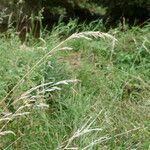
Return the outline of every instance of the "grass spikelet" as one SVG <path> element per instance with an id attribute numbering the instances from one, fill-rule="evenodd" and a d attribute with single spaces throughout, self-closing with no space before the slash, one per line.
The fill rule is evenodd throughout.
<path id="1" fill-rule="evenodd" d="M 4 136 L 10 134 L 15 135 L 13 136 L 17 135 L 12 131 L 1 131 L 0 134 L 0 136 Z"/>

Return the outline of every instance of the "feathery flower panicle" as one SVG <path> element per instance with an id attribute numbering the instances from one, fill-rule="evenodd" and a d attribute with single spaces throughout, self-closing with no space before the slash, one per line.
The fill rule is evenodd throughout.
<path id="1" fill-rule="evenodd" d="M 69 38 L 71 39 L 75 39 L 84 38 L 88 40 L 92 40 L 92 38 L 97 38 L 95 39 L 101 38 L 105 39 L 106 38 L 117 41 L 117 39 L 113 36 L 107 33 L 105 33 L 97 31 L 93 32 L 95 31 L 87 31 L 89 32 L 84 32 L 76 33 L 72 34 Z"/>

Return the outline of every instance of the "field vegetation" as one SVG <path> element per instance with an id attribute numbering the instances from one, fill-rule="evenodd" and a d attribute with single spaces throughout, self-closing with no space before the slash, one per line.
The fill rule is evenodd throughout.
<path id="1" fill-rule="evenodd" d="M 54 0 L 49 1 L 45 0 L 24 0 L 20 1 L 14 0 L 3 1 L 0 2 L 0 37 L 0 150 L 150 150 L 150 25 L 149 21 L 150 13 L 148 0 L 134 0 L 130 2 L 127 0 L 110 1 L 110 0 Z"/>
<path id="2" fill-rule="evenodd" d="M 70 21 L 66 26 L 62 23 L 53 27 L 51 33 L 44 30 L 41 36 L 38 40 L 33 39 L 29 34 L 26 43 L 22 45 L 18 36 L 13 29 L 8 30 L 7 33 L 1 34 L 0 43 L 0 103 L 0 110 L 1 114 L 0 121 L 0 134 L 1 138 L 0 147 L 4 150 L 22 149 L 26 150 L 57 149 L 64 150 L 68 149 L 95 150 L 114 149 L 118 150 L 127 149 L 148 150 L 150 143 L 150 130 L 149 126 L 150 116 L 150 78 L 149 74 L 150 66 L 150 25 L 145 25 L 142 29 L 135 27 L 122 32 L 119 27 L 114 29 L 110 29 L 108 33 L 103 32 L 104 27 L 101 22 L 95 21 L 87 25 L 83 24 L 79 24 L 75 21 Z M 79 33 L 71 34 L 72 30 Z"/>

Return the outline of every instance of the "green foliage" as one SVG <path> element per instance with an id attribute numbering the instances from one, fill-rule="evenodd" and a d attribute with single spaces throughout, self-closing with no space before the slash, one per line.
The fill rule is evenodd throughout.
<path id="1" fill-rule="evenodd" d="M 143 22 L 148 19 L 149 19 L 150 15 L 150 1 L 148 0 L 95 0 L 62 0 L 31 0 L 33 1 L 27 0 L 21 0 L 23 1 L 15 0 L 16 1 L 9 0 L 8 4 L 4 1 L 1 2 L 2 6 L 0 9 L 7 7 L 9 8 L 9 9 L 8 13 L 13 12 L 13 17 L 16 22 L 19 17 L 19 22 L 21 22 L 23 17 L 26 15 L 31 16 L 31 14 L 38 15 L 38 11 L 39 11 L 44 8 L 43 17 L 44 23 L 49 26 L 52 26 L 53 23 L 58 21 L 60 17 L 64 17 L 64 21 L 68 21 L 70 18 L 73 19 L 77 19 L 77 18 L 82 21 L 85 20 L 93 20 L 99 18 L 105 18 L 104 20 L 112 25 L 116 25 L 119 22 L 125 22 L 129 23 L 133 25 L 137 23 L 138 22 Z"/>
<path id="2" fill-rule="evenodd" d="M 150 144 L 149 139 L 150 132 L 149 127 L 150 114 L 149 116 L 150 92 L 149 84 L 150 78 L 149 74 L 150 62 L 150 40 L 150 26 L 146 26 L 142 29 L 136 27 L 121 33 L 119 29 L 110 30 L 108 34 L 113 34 L 118 40 L 113 50 L 112 43 L 109 39 L 90 40 L 88 41 L 83 39 L 70 41 L 65 46 L 74 48 L 70 51 L 60 51 L 43 60 L 41 64 L 24 80 L 23 84 L 10 95 L 11 100 L 15 100 L 26 91 L 44 82 L 54 81 L 58 81 L 66 79 L 80 79 L 79 83 L 71 85 L 68 88 L 63 86 L 62 91 L 46 94 L 46 102 L 50 108 L 41 108 L 33 106 L 27 110 L 32 113 L 28 116 L 24 115 L 14 119 L 7 123 L 7 120 L 0 120 L 0 130 L 6 122 L 5 130 L 10 130 L 14 132 L 16 136 L 9 134 L 1 137 L 0 148 L 13 150 L 18 149 L 40 150 L 43 149 L 51 150 L 59 148 L 77 148 L 83 150 L 87 145 L 89 150 L 96 149 L 139 149 L 147 150 Z M 29 69 L 42 57 L 65 38 L 70 35 L 68 31 L 82 31 L 94 29 L 97 30 L 102 30 L 103 25 L 99 23 L 99 27 L 95 28 L 95 22 L 91 23 L 89 26 L 85 24 L 77 26 L 76 21 L 70 21 L 67 26 L 60 22 L 59 26 L 53 28 L 51 34 L 48 32 L 42 33 L 43 37 L 36 42 L 29 38 L 26 46 L 22 46 L 18 38 L 12 30 L 6 34 L 2 34 L 0 40 L 0 91 L 1 99 L 3 99 Z M 6 112 L 5 105 L 0 103 L 1 107 L 1 116 Z M 31 96 L 39 96 L 41 88 L 36 92 L 31 94 Z M 43 101 L 43 97 L 36 98 L 36 102 Z"/>
<path id="3" fill-rule="evenodd" d="M 149 19 L 150 15 L 150 1 L 148 0 L 116 0 L 92 0 L 92 2 L 94 2 L 107 8 L 107 17 L 110 17 L 110 21 L 112 22 L 116 22 L 124 17 L 126 18 L 126 21 L 133 24 L 135 20 L 136 19 L 142 21 L 146 21 L 144 20 Z M 129 18 L 129 22 L 128 20 Z"/>

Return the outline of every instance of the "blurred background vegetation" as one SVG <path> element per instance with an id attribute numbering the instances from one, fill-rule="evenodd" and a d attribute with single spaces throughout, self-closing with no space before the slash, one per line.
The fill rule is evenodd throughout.
<path id="1" fill-rule="evenodd" d="M 1 0 L 0 5 L 0 31 L 5 31 L 11 26 L 15 27 L 17 32 L 20 32 L 19 35 L 22 41 L 25 41 L 27 32 L 33 33 L 34 37 L 40 37 L 40 30 L 43 28 L 47 28 L 49 31 L 56 24 L 61 21 L 67 23 L 71 20 L 77 19 L 79 23 L 87 22 L 88 23 L 95 20 L 102 20 L 105 27 L 105 31 L 110 29 L 111 27 L 115 27 L 119 24 L 123 25 L 122 26 L 122 30 L 124 30 L 124 24 L 144 26 L 143 25 L 149 21 L 150 13 L 150 0 L 131 0 L 133 1 L 125 0 L 86 0 L 47 0 Z"/>
<path id="2" fill-rule="evenodd" d="M 21 15 L 22 17 L 26 15 L 31 16 L 32 13 L 36 15 L 37 15 L 40 10 L 43 9 L 43 21 L 47 23 L 47 24 L 51 24 L 57 21 L 61 17 L 59 16 L 63 16 L 64 20 L 66 20 L 78 18 L 78 19 L 83 21 L 88 20 L 88 21 L 101 18 L 105 18 L 104 20 L 112 25 L 119 22 L 123 17 L 125 18 L 127 22 L 132 23 L 142 22 L 146 20 L 150 17 L 150 1 L 148 0 L 131 0 L 133 1 L 127 0 L 75 0 L 44 0 L 1 0 L 0 5 L 0 9 L 1 11 L 7 8 L 7 12 L 12 13 L 17 21 L 18 15 Z"/>

